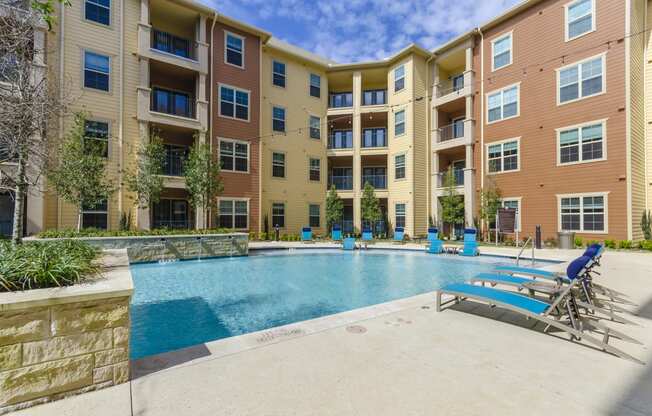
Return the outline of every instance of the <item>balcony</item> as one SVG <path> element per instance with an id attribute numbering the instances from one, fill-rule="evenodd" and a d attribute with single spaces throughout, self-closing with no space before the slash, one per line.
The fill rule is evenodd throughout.
<path id="1" fill-rule="evenodd" d="M 387 189 L 387 176 L 383 174 L 384 175 L 364 175 L 363 173 L 362 180 L 362 188 L 364 188 L 365 184 L 368 183 L 372 185 L 376 189 L 382 190 Z"/>
<path id="2" fill-rule="evenodd" d="M 328 188 L 335 186 L 335 190 L 353 190 L 353 176 L 342 176 L 330 175 L 329 180 Z"/>
<path id="3" fill-rule="evenodd" d="M 195 119 L 195 102 L 188 93 L 165 90 L 160 88 L 154 88 L 152 94 L 151 111 L 192 119 Z"/>
<path id="4" fill-rule="evenodd" d="M 352 92 L 343 92 L 339 93 L 329 93 L 329 108 L 349 108 L 353 106 L 353 97 Z"/>
<path id="5" fill-rule="evenodd" d="M 474 120 L 468 119 L 467 120 L 459 121 L 453 123 L 439 128 L 435 130 L 433 140 L 433 150 L 437 151 L 458 146 L 469 145 L 473 143 L 474 125 Z"/>
<path id="6" fill-rule="evenodd" d="M 180 37 L 154 28 L 146 24 L 139 23 L 138 28 L 138 54 L 146 58 L 173 65 L 204 74 L 208 74 L 208 44 Z"/>
<path id="7" fill-rule="evenodd" d="M 157 29 L 151 31 L 152 35 L 151 46 L 156 51 L 174 55 L 183 58 L 196 61 L 196 45 L 191 41 Z"/>
<path id="8" fill-rule="evenodd" d="M 434 101 L 434 106 L 439 106 L 460 98 L 468 96 L 472 94 L 473 78 L 473 71 L 465 71 L 463 75 L 444 80 L 439 83 L 436 88 L 436 97 Z"/>
<path id="9" fill-rule="evenodd" d="M 190 93 L 166 90 L 159 88 L 138 88 L 138 119 L 144 121 L 194 130 L 203 130 L 207 129 L 208 121 L 207 103 L 196 101 Z"/>
<path id="10" fill-rule="evenodd" d="M 353 137 L 352 130 L 337 130 L 332 132 L 329 136 L 328 145 L 328 149 L 334 149 L 332 150 L 343 149 L 353 149 Z"/>
<path id="11" fill-rule="evenodd" d="M 162 171 L 164 175 L 169 176 L 180 177 L 184 176 L 184 166 L 188 153 L 188 147 L 182 146 L 177 146 L 165 145 L 165 156 Z"/>
<path id="12" fill-rule="evenodd" d="M 387 139 L 386 128 L 364 128 L 362 133 L 361 144 L 361 148 L 382 148 L 387 147 Z"/>
<path id="13" fill-rule="evenodd" d="M 446 182 L 446 177 L 447 171 L 436 173 L 436 178 L 435 182 L 436 192 L 437 196 L 443 196 L 447 193 Z M 453 173 L 455 180 L 455 190 L 458 195 L 464 195 L 464 169 L 454 169 Z"/>
<path id="14" fill-rule="evenodd" d="M 362 106 L 384 106 L 387 102 L 387 91 L 384 89 L 376 89 L 374 90 L 367 90 L 363 91 L 362 98 Z"/>

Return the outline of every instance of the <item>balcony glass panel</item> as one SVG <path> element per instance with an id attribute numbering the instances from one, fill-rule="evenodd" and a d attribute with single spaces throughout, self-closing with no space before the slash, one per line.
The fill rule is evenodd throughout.
<path id="1" fill-rule="evenodd" d="M 353 190 L 353 172 L 352 168 L 333 168 L 330 173 L 329 178 L 329 188 L 334 185 L 337 190 Z"/>
<path id="2" fill-rule="evenodd" d="M 380 89 L 382 90 L 370 90 L 364 91 L 363 96 L 363 105 L 379 105 L 386 104 L 386 90 Z"/>
<path id="3" fill-rule="evenodd" d="M 386 168 L 382 167 L 363 167 L 362 188 L 367 183 L 371 184 L 375 189 L 387 189 L 387 183 Z"/>
<path id="4" fill-rule="evenodd" d="M 366 148 L 381 147 L 387 147 L 386 128 L 369 128 L 367 129 L 363 129 L 362 142 L 362 147 Z"/>
<path id="5" fill-rule="evenodd" d="M 352 92 L 345 92 L 343 93 L 333 93 L 329 94 L 329 108 L 339 108 L 352 107 L 353 105 Z"/>
<path id="6" fill-rule="evenodd" d="M 352 130 L 336 130 L 332 131 L 329 137 L 329 141 L 328 148 L 333 149 L 348 149 L 353 147 L 353 139 Z"/>

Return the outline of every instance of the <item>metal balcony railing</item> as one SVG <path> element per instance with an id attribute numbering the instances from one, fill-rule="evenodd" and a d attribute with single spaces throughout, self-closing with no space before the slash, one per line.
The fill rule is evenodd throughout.
<path id="1" fill-rule="evenodd" d="M 195 102 L 188 93 L 171 91 L 158 88 L 154 88 L 152 91 L 151 100 L 151 110 L 156 112 L 194 119 L 195 117 Z"/>
<path id="2" fill-rule="evenodd" d="M 329 176 L 329 188 L 334 185 L 337 190 L 353 190 L 353 176 Z"/>
<path id="3" fill-rule="evenodd" d="M 334 132 L 329 135 L 328 148 L 331 149 L 349 149 L 353 147 L 353 135 L 351 130 L 347 130 L 343 131 L 338 131 Z"/>
<path id="4" fill-rule="evenodd" d="M 465 77 L 461 77 L 459 78 L 449 79 L 441 81 L 437 86 L 436 90 L 437 98 L 440 98 L 449 94 L 460 91 L 465 88 Z"/>
<path id="5" fill-rule="evenodd" d="M 169 176 L 184 176 L 184 166 L 187 156 L 187 149 L 174 147 L 176 148 L 166 148 L 165 157 L 163 168 L 163 174 Z"/>
<path id="6" fill-rule="evenodd" d="M 450 140 L 464 137 L 465 131 L 465 121 L 459 121 L 452 124 L 442 127 L 437 130 L 437 142 L 444 142 Z"/>
<path id="7" fill-rule="evenodd" d="M 455 180 L 455 186 L 464 186 L 464 169 L 453 169 L 453 173 Z M 437 176 L 436 185 L 437 183 L 437 188 L 446 188 L 446 178 L 447 172 L 440 172 Z"/>
<path id="8" fill-rule="evenodd" d="M 151 47 L 154 49 L 188 59 L 196 60 L 196 55 L 194 49 L 194 44 L 191 40 L 185 39 L 157 29 L 153 29 L 151 33 L 152 33 Z"/>
<path id="9" fill-rule="evenodd" d="M 370 183 L 375 189 L 387 189 L 387 175 L 363 175 L 362 180 L 362 187 L 363 189 L 366 183 Z"/>

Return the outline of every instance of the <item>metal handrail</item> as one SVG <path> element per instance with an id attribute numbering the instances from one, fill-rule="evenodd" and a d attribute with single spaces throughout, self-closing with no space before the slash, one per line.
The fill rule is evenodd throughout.
<path id="1" fill-rule="evenodd" d="M 532 237 L 528 237 L 524 245 L 523 245 L 516 258 L 516 264 L 518 267 L 520 260 L 520 258 L 523 252 L 526 248 L 529 242 L 530 244 L 531 242 L 532 252 L 531 263 L 534 267 L 535 261 L 535 248 L 534 243 L 532 239 Z"/>

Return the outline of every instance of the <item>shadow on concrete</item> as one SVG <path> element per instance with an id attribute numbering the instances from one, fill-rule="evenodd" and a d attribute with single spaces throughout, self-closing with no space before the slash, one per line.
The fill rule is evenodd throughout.
<path id="1" fill-rule="evenodd" d="M 182 364 L 201 358 L 210 356 L 211 354 L 205 344 L 198 344 L 190 347 L 142 358 L 131 362 L 131 379 L 134 380 L 144 376 Z"/>
<path id="2" fill-rule="evenodd" d="M 647 364 L 641 373 L 631 385 L 627 387 L 626 391 L 620 399 L 613 402 L 612 407 L 608 410 L 607 414 L 611 416 L 635 416 L 652 415 L 652 365 L 648 364 L 652 361 L 652 357 L 647 360 Z"/>
<path id="3" fill-rule="evenodd" d="M 650 298 L 644 303 L 640 306 L 638 308 L 634 313 L 637 316 L 647 319 L 652 320 L 652 298 Z"/>

